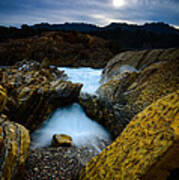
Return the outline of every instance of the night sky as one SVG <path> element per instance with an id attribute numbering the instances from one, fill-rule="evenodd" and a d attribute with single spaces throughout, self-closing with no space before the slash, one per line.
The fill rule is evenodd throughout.
<path id="1" fill-rule="evenodd" d="M 169 24 L 174 25 L 179 27 L 179 0 L 0 0 L 0 25 L 13 26 L 19 26 L 22 24 L 29 24 L 29 25 L 43 22 L 47 22 L 51 24 L 55 23 L 58 24 L 66 22 L 81 22 L 95 24 L 103 26 L 108 24 L 112 22 L 122 22 L 138 24 L 143 24 L 146 22 L 164 22 Z"/>

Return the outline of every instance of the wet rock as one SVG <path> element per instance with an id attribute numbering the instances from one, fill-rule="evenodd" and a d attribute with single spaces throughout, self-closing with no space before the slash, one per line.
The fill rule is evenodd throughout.
<path id="1" fill-rule="evenodd" d="M 122 65 L 120 66 L 113 71 L 109 74 L 107 76 L 103 74 L 105 72 L 103 71 L 102 75 L 102 79 L 100 81 L 102 84 L 107 83 L 109 80 L 114 79 L 112 80 L 122 79 L 126 77 L 128 73 L 137 72 L 138 72 L 138 70 L 132 66 L 128 65 Z"/>
<path id="2" fill-rule="evenodd" d="M 3 112 L 8 115 L 9 119 L 24 125 L 24 126 L 30 130 L 36 129 L 57 107 L 62 106 L 74 102 L 77 98 L 81 89 L 82 85 L 77 83 L 73 84 L 72 82 L 64 81 L 67 77 L 64 72 L 54 68 L 42 68 L 38 62 L 32 61 L 27 62 L 24 60 L 23 62 L 19 63 L 14 66 L 0 69 L 0 83 L 7 91 L 7 101 L 6 106 Z"/>
<path id="3" fill-rule="evenodd" d="M 113 139 L 120 134 L 118 133 L 121 132 L 124 128 L 127 122 L 119 121 L 119 116 L 118 112 L 113 106 L 113 104 L 107 101 L 105 101 L 97 96 L 95 96 L 87 94 L 81 94 L 79 98 L 79 103 L 83 108 L 85 112 L 90 118 L 95 120 L 96 121 L 108 130 L 108 131 L 112 136 Z"/>
<path id="4" fill-rule="evenodd" d="M 114 138 L 120 134 L 124 128 L 136 114 L 142 111 L 146 107 L 160 98 L 164 96 L 177 90 L 178 89 L 179 75 L 179 60 L 177 59 L 175 60 L 170 60 L 163 62 L 159 63 L 155 63 L 140 71 L 141 72 L 136 72 L 126 73 L 124 78 L 112 79 L 103 85 L 98 89 L 98 96 L 94 97 L 93 96 L 89 96 L 85 98 L 81 96 L 79 101 L 81 105 L 84 109 L 88 116 L 96 120 L 112 133 Z"/>
<path id="5" fill-rule="evenodd" d="M 72 137 L 69 136 L 64 134 L 55 134 L 54 136 L 53 134 L 52 142 L 52 146 L 56 147 L 61 146 L 72 146 Z"/>
<path id="6" fill-rule="evenodd" d="M 149 106 L 143 111 L 134 117 L 124 130 L 120 136 L 109 146 L 98 155 L 91 160 L 89 162 L 81 172 L 79 180 L 92 179 L 104 180 L 113 179 L 123 179 L 128 180 L 141 179 L 148 180 L 153 179 L 160 180 L 167 179 L 167 176 L 170 176 L 170 172 L 174 171 L 179 168 L 179 126 L 178 128 L 179 120 L 179 116 L 178 112 L 179 106 L 179 90 L 160 99 L 153 103 Z"/>
<path id="7" fill-rule="evenodd" d="M 179 59 L 179 49 L 177 48 L 171 48 L 169 49 L 159 49 L 147 50 L 143 50 L 129 51 L 123 52 L 117 55 L 110 60 L 104 69 L 102 74 L 102 78 L 101 81 L 104 82 L 107 80 L 111 79 L 113 76 L 120 73 L 120 68 L 127 65 L 128 66 L 130 66 L 130 73 L 133 68 L 139 70 L 143 69 L 154 63 L 160 62 L 164 62 L 170 60 L 174 60 Z"/>
<path id="8" fill-rule="evenodd" d="M 9 180 L 14 178 L 18 173 L 22 175 L 23 173 L 25 162 L 29 154 L 30 138 L 28 130 L 26 129 L 21 125 L 8 121 L 8 120 L 7 116 L 1 114 L 0 119 L 0 179 L 5 180 Z"/>

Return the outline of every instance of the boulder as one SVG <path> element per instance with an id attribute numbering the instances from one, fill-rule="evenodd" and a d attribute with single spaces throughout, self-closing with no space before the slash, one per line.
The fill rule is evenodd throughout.
<path id="1" fill-rule="evenodd" d="M 108 63 L 104 69 L 102 74 L 102 78 L 101 81 L 104 82 L 108 81 L 109 80 L 115 75 L 120 73 L 120 71 L 121 67 L 126 66 L 131 66 L 127 69 L 132 70 L 133 70 L 133 68 L 137 70 L 142 70 L 150 65 L 154 63 L 160 62 L 164 62 L 170 60 L 174 60 L 179 59 L 179 48 L 171 48 L 167 49 L 158 49 L 146 50 L 126 51 L 119 54 L 112 58 Z"/>
<path id="2" fill-rule="evenodd" d="M 40 125 L 57 107 L 66 105 L 75 101 L 78 97 L 82 84 L 77 83 L 75 84 L 69 81 L 65 81 L 67 78 L 63 71 L 60 71 L 56 68 L 41 68 L 40 64 L 34 61 L 28 61 L 30 62 L 23 61 L 14 66 L 9 67 L 0 69 L 0 83 L 7 91 L 7 97 L 8 95 L 6 106 L 3 112 L 8 115 L 9 119 L 24 125 L 24 126 L 30 130 L 33 130 L 40 126 Z"/>
<path id="3" fill-rule="evenodd" d="M 140 112 L 152 103 L 164 96 L 177 90 L 178 89 L 179 75 L 179 60 L 177 59 L 175 60 L 170 60 L 163 62 L 155 63 L 138 72 L 129 72 L 125 73 L 125 76 L 113 79 L 113 78 L 98 89 L 98 96 L 94 97 L 90 96 L 85 97 L 80 95 L 80 103 L 86 112 L 91 118 L 96 120 L 111 132 L 114 138 L 120 134 L 124 128 L 136 114 Z"/>
<path id="4" fill-rule="evenodd" d="M 58 147 L 59 146 L 72 146 L 72 137 L 69 136 L 64 134 L 54 134 L 52 138 L 52 146 Z"/>
<path id="5" fill-rule="evenodd" d="M 0 119 L 0 179 L 3 180 L 10 180 L 14 178 L 18 174 L 22 175 L 24 168 L 25 162 L 29 154 L 30 138 L 28 130 L 26 128 L 19 124 L 8 121 L 8 120 L 7 116 L 1 114 Z"/>
<path id="6" fill-rule="evenodd" d="M 109 146 L 98 155 L 91 160 L 89 162 L 81 172 L 79 180 L 92 179 L 104 180 L 115 179 L 135 180 L 138 179 L 149 180 L 153 179 L 158 180 L 165 180 L 169 175 L 170 177 L 170 172 L 174 171 L 179 168 L 179 115 L 178 111 L 179 107 L 179 90 L 160 99 L 153 103 L 149 106 L 143 111 L 136 115 L 130 122 L 118 138 Z M 175 174 L 171 174 L 172 178 Z"/>

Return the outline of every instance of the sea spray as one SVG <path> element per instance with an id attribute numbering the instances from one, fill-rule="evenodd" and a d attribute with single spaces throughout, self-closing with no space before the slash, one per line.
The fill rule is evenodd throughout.
<path id="1" fill-rule="evenodd" d="M 79 104 L 75 103 L 72 106 L 64 108 L 57 109 L 51 118 L 45 122 L 41 129 L 33 133 L 32 140 L 33 138 L 32 148 L 43 147 L 50 145 L 52 137 L 55 134 L 65 134 L 71 136 L 73 141 L 73 144 L 77 146 L 85 146 L 92 145 L 97 148 L 96 149 L 100 151 L 99 144 L 100 140 L 108 142 L 110 141 L 110 137 L 109 135 L 104 128 L 94 121 L 93 121 L 86 116 L 83 110 Z"/>
<path id="2" fill-rule="evenodd" d="M 99 81 L 100 81 L 102 69 L 85 68 L 61 68 L 60 66 L 59 70 L 64 70 L 68 76 L 70 81 L 74 82 L 72 83 L 77 83 L 79 82 L 83 84 L 83 86 L 82 91 L 85 92 L 92 94 L 94 94 L 96 90 L 100 85 Z"/>
<path id="3" fill-rule="evenodd" d="M 82 108 L 79 104 L 75 103 L 73 105 L 66 107 L 57 109 L 51 117 L 47 120 L 44 123 L 40 129 L 35 131 L 32 135 L 32 148 L 45 147 L 50 145 L 53 134 L 65 134 L 71 136 L 73 141 L 73 145 L 78 146 L 93 146 L 99 153 L 105 146 L 101 144 L 109 144 L 111 141 L 110 135 L 108 133 L 103 127 L 96 122 L 87 117 Z M 101 70 L 95 70 L 91 68 L 59 68 L 60 70 L 64 70 L 68 75 L 69 79 L 73 82 L 78 82 L 83 83 L 83 92 L 94 94 L 99 85 Z"/>

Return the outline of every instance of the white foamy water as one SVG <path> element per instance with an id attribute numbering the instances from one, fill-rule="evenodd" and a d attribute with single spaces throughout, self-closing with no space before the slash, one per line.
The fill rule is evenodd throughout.
<path id="1" fill-rule="evenodd" d="M 34 134 L 37 138 L 34 141 L 34 147 L 39 147 L 37 146 L 44 147 L 50 145 L 52 136 L 55 134 L 66 134 L 72 137 L 73 141 L 73 144 L 79 146 L 87 145 L 91 145 L 92 144 L 97 146 L 99 138 L 100 139 L 110 141 L 109 136 L 104 129 L 98 124 L 87 117 L 82 109 L 79 104 L 75 103 L 73 105 L 67 108 L 65 108 L 57 109 L 55 113 L 53 115 L 51 119 L 47 120 L 47 121 L 40 130 L 35 132 Z"/>
<path id="2" fill-rule="evenodd" d="M 79 146 L 93 146 L 97 151 L 101 151 L 99 140 L 105 141 L 106 142 L 110 142 L 110 136 L 106 130 L 100 125 L 94 121 L 87 117 L 82 108 L 79 104 L 75 103 L 69 107 L 61 108 L 57 109 L 54 113 L 51 118 L 46 121 L 42 126 L 41 129 L 35 131 L 32 135 L 32 148 L 43 147 L 50 145 L 53 134 L 66 134 L 72 137 L 74 145 Z M 80 68 L 76 69 L 72 68 L 58 68 L 61 70 L 65 70 L 65 71 L 72 82 L 78 82 L 83 83 L 83 92 L 94 93 L 99 86 L 99 82 L 101 70 L 95 70 L 91 68 Z"/>
<path id="3" fill-rule="evenodd" d="M 82 83 L 83 85 L 82 91 L 85 92 L 93 94 L 100 85 L 99 83 L 100 79 L 100 77 L 102 70 L 100 69 L 84 68 L 61 68 L 60 66 L 59 70 L 64 70 L 68 76 L 71 81 L 75 83 L 78 82 Z"/>

